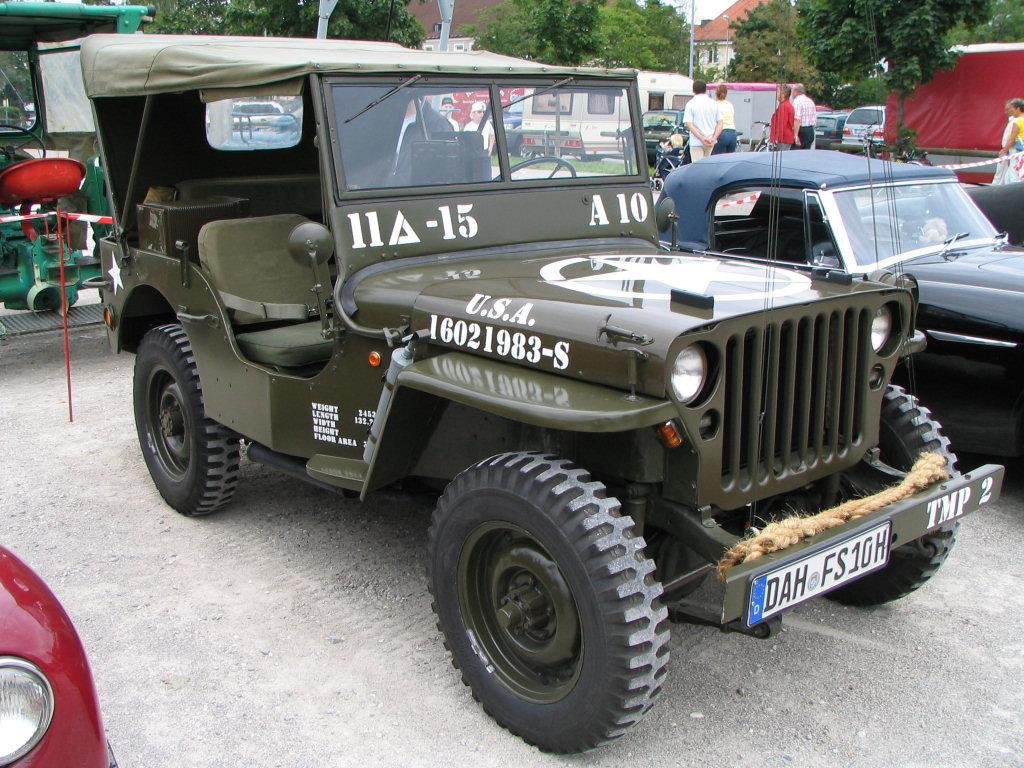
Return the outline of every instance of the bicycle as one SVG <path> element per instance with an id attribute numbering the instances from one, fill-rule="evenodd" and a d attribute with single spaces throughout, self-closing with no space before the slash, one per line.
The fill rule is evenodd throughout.
<path id="1" fill-rule="evenodd" d="M 750 150 L 756 152 L 771 151 L 775 148 L 773 142 L 769 141 L 770 129 L 770 123 L 763 121 L 755 121 L 754 125 L 762 125 L 760 137 L 757 142 L 751 145 Z"/>
<path id="2" fill-rule="evenodd" d="M 920 150 L 916 145 L 914 136 L 906 135 L 898 137 L 894 143 L 889 144 L 868 134 L 865 139 L 862 151 L 869 158 L 885 159 L 897 162 L 921 165 L 930 165 L 926 153 Z"/>

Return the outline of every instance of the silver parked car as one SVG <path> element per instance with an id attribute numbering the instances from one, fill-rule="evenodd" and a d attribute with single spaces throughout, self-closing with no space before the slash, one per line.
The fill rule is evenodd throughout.
<path id="1" fill-rule="evenodd" d="M 864 106 L 856 109 L 849 115 L 843 128 L 843 143 L 852 144 L 863 144 L 869 142 L 880 142 L 884 139 L 885 106 Z"/>

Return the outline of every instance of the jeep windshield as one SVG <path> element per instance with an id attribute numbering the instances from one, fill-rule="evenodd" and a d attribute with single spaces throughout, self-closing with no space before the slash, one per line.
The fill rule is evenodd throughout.
<path id="1" fill-rule="evenodd" d="M 849 245 L 841 250 L 853 254 L 853 263 L 862 268 L 883 268 L 908 259 L 942 252 L 949 237 L 959 235 L 957 247 L 969 247 L 979 242 L 988 246 L 996 236 L 995 230 L 957 182 L 880 186 L 834 191 L 833 197 L 843 227 L 834 227 L 838 239 L 846 238 Z"/>
<path id="2" fill-rule="evenodd" d="M 636 153 L 631 107 L 626 86 L 582 83 L 578 80 L 541 82 L 505 82 L 495 86 L 489 81 L 436 82 L 421 77 L 414 82 L 398 80 L 372 83 L 345 81 L 332 83 L 332 101 L 345 189 L 352 190 L 468 184 L 478 185 L 571 182 L 596 177 L 634 177 L 640 167 Z M 519 126 L 494 116 L 502 114 L 501 104 L 515 103 L 522 116 Z"/>

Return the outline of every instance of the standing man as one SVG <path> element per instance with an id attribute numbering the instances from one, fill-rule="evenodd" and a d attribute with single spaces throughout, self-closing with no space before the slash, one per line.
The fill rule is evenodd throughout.
<path id="1" fill-rule="evenodd" d="M 706 93 L 707 85 L 704 80 L 693 80 L 694 97 L 685 105 L 684 120 L 689 132 L 689 148 L 692 162 L 694 162 L 710 155 L 721 133 L 723 126 L 723 118 L 718 102 L 710 98 Z"/>
<path id="2" fill-rule="evenodd" d="M 795 84 L 792 90 L 795 95 L 793 102 L 795 117 L 796 136 L 799 144 L 793 148 L 805 149 L 812 149 L 815 141 L 816 107 L 812 99 L 807 96 L 805 86 L 801 84 Z"/>
<path id="3" fill-rule="evenodd" d="M 795 141 L 795 126 L 796 122 L 794 106 L 790 101 L 790 87 L 786 84 L 778 84 L 777 89 L 777 100 L 779 104 L 771 119 L 769 140 L 773 143 L 775 151 L 791 150 Z"/>

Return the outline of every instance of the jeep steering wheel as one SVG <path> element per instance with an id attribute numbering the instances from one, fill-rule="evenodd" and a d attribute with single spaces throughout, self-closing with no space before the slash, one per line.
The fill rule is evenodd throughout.
<path id="1" fill-rule="evenodd" d="M 541 155 L 527 159 L 522 162 L 515 165 L 510 168 L 510 176 L 520 169 L 544 162 L 554 162 L 555 166 L 547 178 L 553 178 L 558 171 L 563 166 L 568 169 L 571 177 L 575 178 L 577 174 L 573 165 L 561 158 L 550 156 Z"/>
<path id="2" fill-rule="evenodd" d="M 6 131 L 14 131 L 16 136 L 19 134 L 27 137 L 39 145 L 42 152 L 42 156 L 46 157 L 46 148 L 42 140 L 35 134 L 29 130 L 16 125 L 4 123 L 0 123 L 0 145 L 7 139 Z M 21 147 L 11 149 L 11 156 L 13 160 L 13 152 L 17 152 Z"/>

